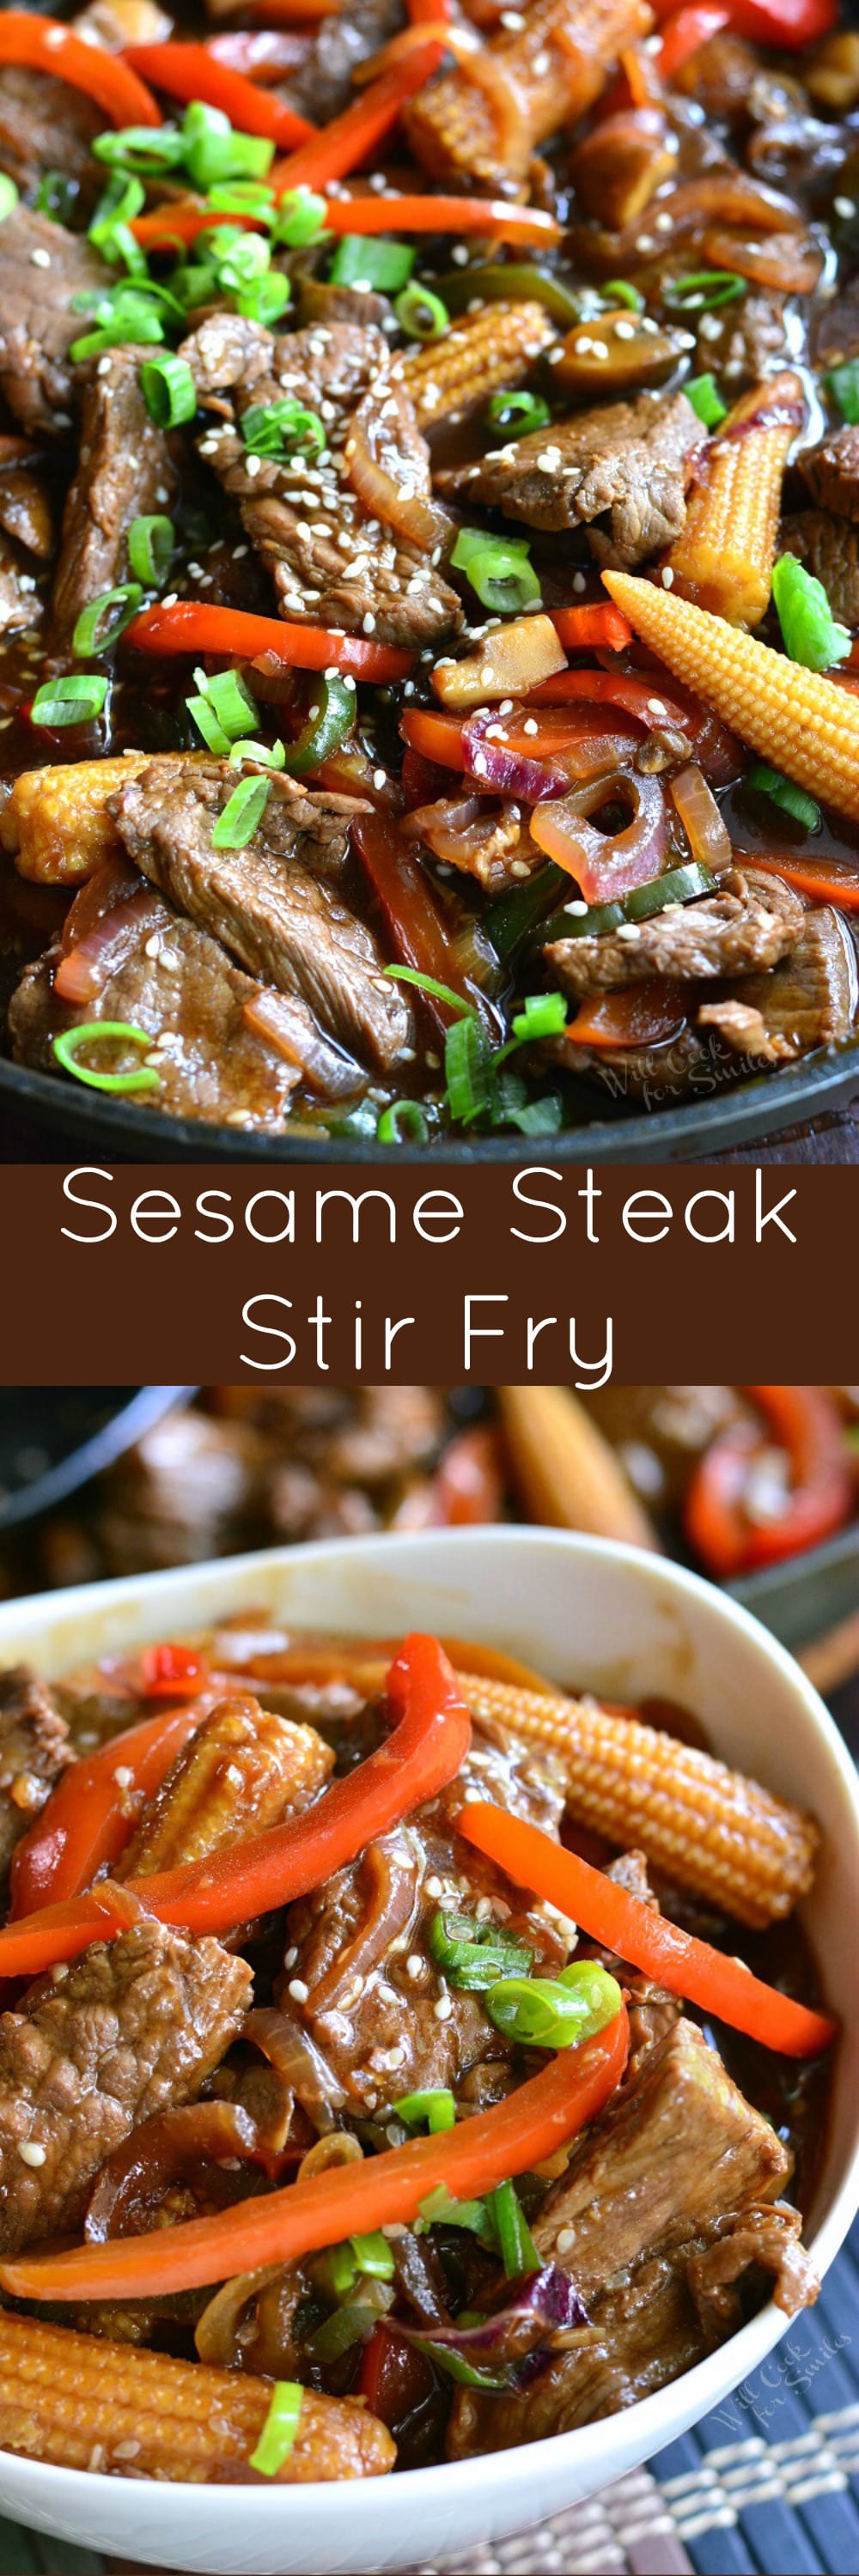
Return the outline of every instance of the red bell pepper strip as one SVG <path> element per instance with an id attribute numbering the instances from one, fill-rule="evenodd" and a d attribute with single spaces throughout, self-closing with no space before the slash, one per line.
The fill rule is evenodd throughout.
<path id="1" fill-rule="evenodd" d="M 459 1832 L 514 1880 L 553 1905 L 615 1956 L 731 2027 L 788 2056 L 813 2056 L 822 2052 L 836 2035 L 838 2024 L 831 2016 L 807 2007 L 754 1977 L 743 1963 L 690 1934 L 534 1826 L 491 1804 L 468 1804 L 456 1819 Z"/>
<path id="2" fill-rule="evenodd" d="M 161 2230 L 0 2265 L 0 2282 L 11 2294 L 34 2299 L 127 2298 L 202 2286 L 274 2261 L 288 2264 L 351 2236 L 414 2220 L 425 2198 L 442 2185 L 460 2199 L 480 2197 L 496 2185 L 543 2162 L 598 2115 L 623 2075 L 630 2041 L 624 2005 L 613 2021 L 592 2039 L 559 2052 L 537 2074 L 490 2109 L 464 2119 L 453 2130 L 410 2140 L 403 2146 L 341 2166 L 206 2217 Z"/>
<path id="3" fill-rule="evenodd" d="M 447 1526 L 474 1525 L 497 1521 L 501 1516 L 504 1492 L 504 1482 L 498 1434 L 491 1425 L 478 1424 L 459 1433 L 448 1445 L 432 1480 L 432 1521 Z"/>
<path id="4" fill-rule="evenodd" d="M 666 23 L 655 61 L 658 73 L 663 80 L 670 80 L 683 63 L 697 52 L 714 36 L 730 23 L 730 8 L 708 5 L 706 0 L 691 0 L 691 5 L 682 7 Z"/>
<path id="5" fill-rule="evenodd" d="M 86 43 L 69 28 L 50 17 L 13 9 L 0 11 L 0 66 L 20 66 L 47 73 L 85 93 L 118 128 L 137 125 L 157 126 L 162 122 L 159 108 L 150 91 L 122 59 L 103 50 L 100 45 Z"/>
<path id="6" fill-rule="evenodd" d="M 654 977 L 621 991 L 598 994 L 588 999 L 568 1023 L 564 1035 L 571 1043 L 594 1051 L 637 1048 L 658 1045 L 680 1030 L 686 1014 L 686 987 L 667 978 Z"/>
<path id="7" fill-rule="evenodd" d="M 327 201 L 326 230 L 332 234 L 367 235 L 375 233 L 477 233 L 535 247 L 553 248 L 561 234 L 553 216 L 533 207 L 516 207 L 502 201 L 441 195 L 387 194 L 382 198 L 368 193 Z M 168 247 L 170 240 L 190 244 L 200 232 L 224 220 L 224 216 L 196 200 L 182 199 L 135 219 L 130 228 L 142 248 Z M 589 614 L 602 618 L 604 630 L 582 640 L 607 643 L 628 641 L 632 631 L 619 609 L 595 607 Z M 252 127 L 244 119 L 245 131 L 270 131 L 259 123 Z M 253 228 L 254 218 L 241 218 L 247 228 Z M 584 616 L 585 610 L 560 613 Z M 192 47 L 163 49 L 193 51 Z"/>
<path id="8" fill-rule="evenodd" d="M 818 1543 L 846 1523 L 853 1505 L 852 1481 L 845 1461 L 842 1428 L 836 1408 L 824 1388 L 816 1386 L 748 1386 L 744 1391 L 766 1420 L 769 1434 L 786 1453 L 791 1465 L 792 1490 L 784 1511 L 775 1519 L 754 1523 L 745 1517 L 744 1498 L 759 1442 L 748 1425 L 729 1426 L 704 1452 L 687 1491 L 684 1519 L 688 1538 L 708 1569 L 722 1578 L 788 1557 Z"/>
<path id="9" fill-rule="evenodd" d="M 419 26 L 436 20 L 449 21 L 452 15 L 451 0 L 407 0 L 407 13 L 412 26 Z"/>
<path id="10" fill-rule="evenodd" d="M 111 1869 L 132 1836 L 136 1811 L 130 1800 L 149 1797 L 159 1788 L 174 1759 L 206 1713 L 200 1700 L 190 1707 L 165 1711 L 111 1738 L 97 1752 L 70 1765 L 32 1826 L 16 1847 L 11 1864 L 11 1921 L 83 1892 L 103 1867 Z"/>
<path id="11" fill-rule="evenodd" d="M 195 1650 L 171 1643 L 160 1643 L 142 1652 L 137 1669 L 140 1690 L 145 1697 L 195 1698 L 208 1680 L 210 1675 L 209 1657 Z"/>
<path id="12" fill-rule="evenodd" d="M 141 612 L 126 628 L 124 641 L 156 655 L 203 653 L 244 660 L 271 654 L 291 667 L 312 670 L 331 668 L 371 682 L 389 682 L 407 674 L 414 663 L 414 653 L 362 638 L 345 636 L 317 626 L 300 624 L 195 601 L 180 601 L 170 605 L 156 605 Z"/>
<path id="13" fill-rule="evenodd" d="M 359 815 L 352 827 L 352 845 L 359 855 L 382 910 L 397 962 L 461 992 L 465 1004 L 471 1000 L 455 964 L 428 878 L 412 852 L 403 843 L 394 820 L 379 811 L 372 815 Z M 423 992 L 417 997 L 443 1038 L 455 1014 L 451 1006 Z"/>
<path id="14" fill-rule="evenodd" d="M 775 875 L 817 902 L 834 905 L 847 912 L 859 912 L 859 871 L 833 862 L 805 858 L 789 852 L 763 855 L 751 850 L 748 854 L 749 863 L 756 870 Z M 736 851 L 737 861 L 742 864 L 743 853 Z"/>
<path id="15" fill-rule="evenodd" d="M 273 166 L 268 182 L 278 195 L 301 185 L 317 191 L 355 171 L 386 137 L 396 123 L 403 106 L 424 84 L 441 61 L 444 48 L 438 40 L 432 40 L 393 70 L 367 86 L 362 95 L 313 140 L 299 147 L 288 159 Z"/>
<path id="16" fill-rule="evenodd" d="M 394 1732 L 361 1766 L 329 1788 L 310 1811 L 224 1846 L 216 1853 L 159 1874 L 125 1882 L 115 1897 L 136 1899 L 158 1919 L 197 1932 L 222 1931 L 310 1891 L 451 1780 L 459 1770 L 470 1743 L 471 1719 L 452 1668 L 436 1639 L 414 1634 L 405 1640 L 387 1678 L 388 1699 L 399 1721 Z M 36 1973 L 59 1958 L 69 1958 L 120 1927 L 125 1915 L 107 1883 L 94 1892 L 30 1915 L 0 1932 L 0 1976 Z"/>
<path id="17" fill-rule="evenodd" d="M 252 0 L 250 15 L 255 19 L 262 18 L 266 24 L 301 27 L 342 12 L 342 0 Z"/>
<path id="18" fill-rule="evenodd" d="M 623 649 L 633 641 L 633 630 L 624 612 L 596 601 L 548 612 L 560 642 L 568 650 Z"/>
<path id="19" fill-rule="evenodd" d="M 786 50 L 799 49 L 818 40 L 834 27 L 838 18 L 838 0 L 726 0 L 729 22 L 733 30 L 752 41 Z M 674 14 L 677 0 L 651 0 L 657 20 L 662 21 Z"/>
<path id="20" fill-rule="evenodd" d="M 239 132 L 269 138 L 286 151 L 312 138 L 317 130 L 311 122 L 213 55 L 206 44 L 193 42 L 166 42 L 128 47 L 123 59 L 156 89 L 181 102 L 199 101 L 224 112 Z"/>
<path id="21" fill-rule="evenodd" d="M 666 722 L 691 731 L 692 721 L 686 708 L 656 687 L 625 673 L 577 669 L 560 672 L 528 692 L 528 707 L 566 704 L 573 700 L 618 706 L 650 728 Z"/>

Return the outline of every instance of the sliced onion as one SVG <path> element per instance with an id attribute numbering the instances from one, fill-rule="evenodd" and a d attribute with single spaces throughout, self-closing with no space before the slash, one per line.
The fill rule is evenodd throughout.
<path id="1" fill-rule="evenodd" d="M 717 875 L 733 864 L 734 852 L 722 814 L 699 767 L 691 763 L 674 775 L 670 782 L 670 795 L 687 836 L 694 859 Z"/>
<path id="2" fill-rule="evenodd" d="M 235 2341 L 242 2312 L 252 2299 L 281 2275 L 285 2267 L 278 2263 L 270 2263 L 247 2273 L 239 2275 L 221 2285 L 206 2307 L 195 2329 L 195 2344 L 200 2360 L 212 2367 L 225 2368 L 235 2365 Z"/>
<path id="3" fill-rule="evenodd" d="M 208 2197 L 213 2186 L 221 2204 L 236 2196 L 235 2178 L 219 2170 L 224 2160 L 259 2161 L 256 2125 L 237 2104 L 217 2099 L 164 2111 L 143 2122 L 114 2150 L 100 2170 L 86 2213 L 83 2232 L 90 2243 L 143 2232 L 159 2223 L 166 2190 L 180 2177 L 190 2179 L 204 2171 Z"/>
<path id="4" fill-rule="evenodd" d="M 305 2154 L 299 2166 L 296 2179 L 300 2181 L 311 2179 L 320 2174 L 346 2164 L 363 2160 L 363 2151 L 357 2138 L 350 2131 L 332 2131 L 323 2138 L 319 2138 Z"/>
<path id="5" fill-rule="evenodd" d="M 429 552 L 450 538 L 451 525 L 448 515 L 435 503 L 416 490 L 407 491 L 376 453 L 376 441 L 385 440 L 387 424 L 379 419 L 368 396 L 355 415 L 343 457 L 351 485 L 368 516 L 391 528 L 420 552 Z M 388 452 L 392 460 L 403 463 L 391 441 Z"/>
<path id="6" fill-rule="evenodd" d="M 502 61 L 488 50 L 482 48 L 476 52 L 459 50 L 458 56 L 461 72 L 487 99 L 495 124 L 495 142 L 501 169 L 516 175 L 527 167 L 531 144 L 531 127 L 526 113 L 521 83 L 513 72 L 506 69 Z"/>
<path id="7" fill-rule="evenodd" d="M 243 1006 L 242 1015 L 245 1025 L 278 1053 L 282 1060 L 294 1068 L 296 1079 L 329 1100 L 353 1095 L 363 1085 L 365 1078 L 356 1064 L 314 1026 L 305 1008 L 292 996 L 279 993 L 268 987 L 260 987 Z"/>
<path id="8" fill-rule="evenodd" d="M 597 902 L 616 898 L 656 878 L 662 870 L 668 839 L 668 822 L 664 791 L 659 778 L 626 771 L 609 780 L 596 781 L 566 797 L 538 808 L 532 820 L 533 837 L 545 851 L 575 878 L 586 901 Z M 608 797 L 621 798 L 633 808 L 630 823 L 615 835 L 605 836 L 587 818 L 607 802 Z"/>
<path id="9" fill-rule="evenodd" d="M 583 783 L 606 776 L 623 765 L 639 735 L 616 725 L 600 734 L 584 724 L 577 734 L 574 720 L 565 714 L 553 728 L 549 713 L 538 721 L 541 752 L 545 746 L 547 758 L 529 759 L 486 730 L 492 717 L 480 716 L 470 719 L 463 729 L 463 743 L 467 772 L 479 786 L 532 806 L 560 795 L 572 782 Z"/>
<path id="10" fill-rule="evenodd" d="M 349 2008 L 341 2000 L 360 1978 L 362 1985 L 384 1956 L 392 1940 L 410 1925 L 415 1911 L 417 1891 L 417 1865 L 412 1857 L 378 1841 L 368 1844 L 359 1865 L 358 1884 L 367 1904 L 353 1937 L 339 1953 L 313 1991 L 312 2008 L 314 2021 L 331 2011 L 345 2011 Z"/>
<path id="11" fill-rule="evenodd" d="M 274 2007 L 254 2008 L 248 2015 L 243 2026 L 243 2037 L 255 2044 L 277 2072 L 286 2087 L 295 2097 L 317 2131 L 323 2133 L 334 2129 L 336 2113 L 344 2107 L 346 2097 L 322 2054 L 312 2040 L 287 2011 Z"/>
<path id="12" fill-rule="evenodd" d="M 762 240 L 711 226 L 702 238 L 702 258 L 714 267 L 728 269 L 759 286 L 786 293 L 811 294 L 818 284 L 823 264 L 823 252 L 810 235 L 799 236 L 786 228 Z"/>
<path id="13" fill-rule="evenodd" d="M 76 894 L 65 919 L 61 942 L 62 956 L 54 977 L 54 990 L 61 999 L 70 1003 L 84 1003 L 96 997 L 109 979 L 133 952 L 149 923 L 153 926 L 165 916 L 162 899 L 125 860 L 106 860 Z"/>

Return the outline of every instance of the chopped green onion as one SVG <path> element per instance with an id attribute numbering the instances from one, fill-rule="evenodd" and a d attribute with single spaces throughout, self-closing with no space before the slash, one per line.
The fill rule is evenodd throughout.
<path id="1" fill-rule="evenodd" d="M 485 1995 L 485 2007 L 496 2028 L 520 2044 L 560 2050 L 595 2035 L 613 2019 L 621 2008 L 621 1990 L 612 1975 L 595 1961 L 581 1961 L 562 1971 L 556 1979 L 511 1977 L 499 1981 Z"/>
<path id="2" fill-rule="evenodd" d="M 516 1043 L 525 1043 L 561 1034 L 566 1024 L 566 1004 L 563 994 L 553 992 L 525 997 L 522 1009 L 514 1015 L 511 1024 Z"/>
<path id="3" fill-rule="evenodd" d="M 71 345 L 70 355 L 76 364 L 98 355 L 112 347 L 131 342 L 157 346 L 164 341 L 164 327 L 156 310 L 138 294 L 136 302 L 131 300 L 134 290 L 130 287 L 125 296 L 118 291 L 114 300 L 104 299 L 97 317 L 97 328 L 85 334 Z"/>
<path id="4" fill-rule="evenodd" d="M 551 1093 L 520 1107 L 508 1107 L 505 1113 L 508 1123 L 516 1127 L 524 1136 L 557 1134 L 563 1123 L 563 1104 L 558 1094 Z"/>
<path id="5" fill-rule="evenodd" d="M 418 1103 L 409 1099 L 403 1099 L 389 1105 L 380 1115 L 376 1132 L 379 1142 L 395 1144 L 405 1142 L 422 1144 L 429 1138 L 429 1126 L 425 1113 Z"/>
<path id="6" fill-rule="evenodd" d="M 415 2231 L 419 2234 L 435 2223 L 449 2225 L 475 2235 L 491 2251 L 495 2251 L 495 2234 L 490 2213 L 484 2200 L 459 2200 L 452 2196 L 444 2185 L 438 2185 L 419 2205 L 420 2224 Z"/>
<path id="7" fill-rule="evenodd" d="M 95 157 L 113 167 L 137 173 L 144 177 L 160 175 L 166 169 L 179 167 L 184 158 L 184 142 L 182 133 L 176 125 L 164 123 L 159 127 L 129 127 L 118 131 L 107 130 L 94 137 L 91 148 Z"/>
<path id="8" fill-rule="evenodd" d="M 835 367 L 824 376 L 823 381 L 838 407 L 844 420 L 851 426 L 859 424 L 859 360 L 853 358 Z"/>
<path id="9" fill-rule="evenodd" d="M 128 555 L 130 568 L 137 580 L 147 587 L 157 587 L 168 573 L 175 548 L 176 534 L 173 521 L 165 515 L 137 516 L 131 524 L 128 535 Z"/>
<path id="10" fill-rule="evenodd" d="M 497 2234 L 499 2250 L 508 2279 L 519 2278 L 524 2274 L 541 2270 L 542 2260 L 525 2219 L 513 2181 L 507 2180 L 496 2187 L 489 2196 L 488 2203 Z"/>
<path id="11" fill-rule="evenodd" d="M 541 599 L 540 585 L 530 560 L 528 542 L 523 539 L 493 536 L 485 530 L 461 528 L 450 557 L 451 566 L 464 572 L 481 603 L 491 611 L 511 614 L 536 605 Z"/>
<path id="12" fill-rule="evenodd" d="M 229 753 L 231 766 L 240 766 L 246 762 L 254 762 L 278 773 L 284 770 L 286 765 L 285 746 L 279 738 L 270 746 L 254 739 L 241 739 L 232 743 Z"/>
<path id="13" fill-rule="evenodd" d="M 268 224 L 273 222 L 277 209 L 277 202 L 272 188 L 261 181 L 251 179 L 216 182 L 208 192 L 208 205 L 214 210 L 227 214 L 244 215 Z"/>
<path id="14" fill-rule="evenodd" d="M 493 432 L 496 443 L 507 443 L 542 427 L 551 420 L 550 406 L 542 397 L 528 392 L 513 389 L 494 394 L 489 400 L 483 416 L 485 426 Z"/>
<path id="15" fill-rule="evenodd" d="M 363 2276 L 389 2282 L 394 2277 L 395 2265 L 391 2245 L 380 2230 L 369 2234 L 352 2236 L 349 2241 L 353 2251 L 359 2273 Z"/>
<path id="16" fill-rule="evenodd" d="M 224 112 L 194 100 L 186 109 L 182 122 L 182 158 L 191 179 L 200 190 L 206 191 L 214 184 L 236 178 L 262 179 L 266 176 L 274 157 L 275 146 L 272 140 L 235 131 Z"/>
<path id="17" fill-rule="evenodd" d="M 285 275 L 273 274 L 260 277 L 254 284 L 234 293 L 235 308 L 239 314 L 269 328 L 279 320 L 291 300 L 291 283 Z"/>
<path id="18" fill-rule="evenodd" d="M 700 311 L 717 309 L 745 295 L 747 283 L 743 277 L 726 270 L 710 269 L 687 273 L 665 283 L 662 288 L 663 300 L 671 308 Z"/>
<path id="19" fill-rule="evenodd" d="M 414 266 L 415 250 L 408 245 L 392 239 L 345 234 L 339 239 L 329 272 L 330 283 L 342 286 L 365 287 L 379 292 L 393 294 L 407 284 Z"/>
<path id="20" fill-rule="evenodd" d="M 62 1069 L 86 1085 L 108 1093 L 134 1093 L 159 1087 L 160 1076 L 153 1066 L 122 1074 L 101 1074 L 81 1065 L 75 1060 L 78 1048 L 82 1045 L 118 1041 L 150 1050 L 155 1041 L 150 1033 L 132 1024 L 107 1021 L 97 1021 L 78 1025 L 56 1036 L 53 1041 L 54 1056 Z"/>
<path id="21" fill-rule="evenodd" d="M 482 1991 L 494 1985 L 499 1978 L 526 1975 L 533 1962 L 533 1949 L 508 1934 L 493 1920 L 481 1921 L 439 1910 L 432 1916 L 427 1937 L 431 1957 L 450 1985 L 462 1991 Z"/>
<path id="22" fill-rule="evenodd" d="M 687 381 L 683 389 L 696 412 L 706 427 L 717 428 L 727 415 L 727 408 L 719 394 L 713 374 L 709 372 Z"/>
<path id="23" fill-rule="evenodd" d="M 209 749 L 216 757 L 228 758 L 232 748 L 230 738 L 219 722 L 206 696 L 200 694 L 187 697 L 185 702 L 187 711 Z"/>
<path id="24" fill-rule="evenodd" d="M 150 417 L 158 427 L 171 428 L 193 419 L 197 409 L 197 395 L 191 368 L 185 360 L 173 354 L 142 362 L 140 373 L 140 386 Z"/>
<path id="25" fill-rule="evenodd" d="M 302 247 L 319 239 L 326 229 L 327 215 L 327 204 L 324 198 L 304 186 L 293 190 L 285 191 L 277 203 L 272 227 L 274 240 L 290 248 Z"/>
<path id="26" fill-rule="evenodd" d="M 234 791 L 216 822 L 212 832 L 212 847 L 222 850 L 231 850 L 245 847 L 252 838 L 262 818 L 271 793 L 271 782 L 269 778 L 251 777 L 241 781 Z"/>
<path id="27" fill-rule="evenodd" d="M 420 283 L 413 281 L 396 297 L 394 309 L 399 326 L 406 336 L 420 342 L 429 343 L 443 336 L 450 326 L 450 314 L 447 306 L 441 297 Z"/>
<path id="28" fill-rule="evenodd" d="M 103 710 L 108 696 L 109 682 L 101 675 L 83 673 L 42 683 L 33 698 L 30 711 L 32 721 L 51 729 L 93 721 Z"/>
<path id="29" fill-rule="evenodd" d="M 511 2385 L 511 2373 L 506 2367 L 502 2375 L 472 2362 L 450 2347 L 434 2340 L 431 2334 L 423 2335 L 413 2333 L 410 2338 L 415 2347 L 430 2359 L 434 2365 L 457 2384 L 484 2391 L 497 2392 Z"/>
<path id="30" fill-rule="evenodd" d="M 82 610 L 76 622 L 72 639 L 72 650 L 75 655 L 101 654 L 109 650 L 122 634 L 139 607 L 143 594 L 141 585 L 137 582 L 129 582 L 117 586 L 101 595 Z M 115 607 L 117 613 L 111 618 L 106 612 Z"/>
<path id="31" fill-rule="evenodd" d="M 431 2135 L 453 2129 L 456 2124 L 456 2108 L 453 2094 L 443 2087 L 406 2095 L 393 2102 L 392 2109 L 407 2127 L 418 2127 L 425 2121 Z"/>
<path id="32" fill-rule="evenodd" d="M 778 806 L 811 832 L 817 830 L 821 823 L 821 809 L 814 799 L 795 783 L 762 762 L 756 762 L 747 775 L 746 785 L 765 794 Z"/>
<path id="33" fill-rule="evenodd" d="M 488 1111 L 491 1104 L 491 1050 L 475 1011 L 470 1010 L 458 1018 L 448 1030 L 445 1041 L 445 1077 L 448 1107 L 453 1118 L 464 1125 Z"/>
<path id="34" fill-rule="evenodd" d="M 335 2310 L 324 2323 L 306 2338 L 305 2349 L 310 2359 L 321 2367 L 328 2367 L 357 2344 L 368 2340 L 382 2316 L 393 2303 L 393 2294 L 381 2284 L 369 2284 L 361 2299 Z"/>
<path id="35" fill-rule="evenodd" d="M 4 220 L 13 210 L 19 200 L 19 191 L 14 181 L 6 173 L 0 173 L 0 221 Z"/>
<path id="36" fill-rule="evenodd" d="M 621 279 L 612 279 L 605 282 L 602 292 L 606 304 L 622 304 L 632 311 L 639 312 L 644 310 L 645 299 L 638 289 L 628 281 Z"/>
<path id="37" fill-rule="evenodd" d="M 123 263 L 130 272 L 146 277 L 145 255 L 129 230 L 130 224 L 141 211 L 145 203 L 145 189 L 137 177 L 115 171 L 99 201 L 88 230 L 88 238 L 108 262 Z"/>
<path id="38" fill-rule="evenodd" d="M 250 2456 L 250 2466 L 264 2476 L 275 2477 L 290 2455 L 296 2439 L 304 2390 L 300 2384 L 284 2381 L 276 2381 L 267 2413 L 255 2450 Z"/>
<path id="39" fill-rule="evenodd" d="M 326 432 L 318 414 L 303 407 L 293 396 L 285 396 L 267 404 L 251 404 L 242 416 L 241 427 L 244 444 L 251 452 L 268 457 L 277 457 L 298 446 L 306 446 L 313 452 L 321 452 L 326 444 Z"/>
<path id="40" fill-rule="evenodd" d="M 391 978 L 408 983 L 440 1000 L 460 1014 L 471 1013 L 473 1006 L 461 995 L 443 983 L 415 969 L 397 965 L 390 965 L 383 971 Z"/>
<path id="41" fill-rule="evenodd" d="M 249 719 L 252 723 L 258 716 L 257 703 L 240 675 L 233 669 L 210 676 L 198 668 L 194 674 L 198 687 L 212 709 L 219 723 L 232 743 L 247 733 Z"/>
<path id="42" fill-rule="evenodd" d="M 69 224 L 74 212 L 79 191 L 76 182 L 63 172 L 56 170 L 48 170 L 41 176 L 33 202 L 34 210 L 60 223 Z"/>
<path id="43" fill-rule="evenodd" d="M 773 570 L 772 593 L 786 651 L 790 659 L 815 672 L 823 672 L 847 658 L 852 648 L 852 639 L 846 628 L 834 620 L 825 588 L 794 555 L 786 553 L 777 560 Z"/>

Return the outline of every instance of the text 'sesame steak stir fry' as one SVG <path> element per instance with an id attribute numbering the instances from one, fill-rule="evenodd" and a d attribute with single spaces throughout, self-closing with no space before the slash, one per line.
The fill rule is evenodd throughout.
<path id="1" fill-rule="evenodd" d="M 821 2137 L 835 2024 L 818 2005 L 813 1964 L 790 1914 L 813 1881 L 818 1835 L 812 1820 L 683 1739 L 683 1712 L 649 1702 L 638 1713 L 566 1696 L 501 1654 L 456 1640 L 300 1638 L 246 1617 L 201 1640 L 104 1660 L 50 1688 L 25 1667 L 0 1675 L 0 1977 L 15 1981 L 0 2032 L 0 2447 L 65 2466 L 186 2481 L 359 2477 L 527 2441 L 607 2415 L 669 2382 L 725 2340 L 770 2292 L 789 2313 L 817 2294 L 799 2235 Z"/>
<path id="2" fill-rule="evenodd" d="M 836 0 L 720 0 L 675 11 L 643 1 L 366 0 L 358 12 L 288 0 L 174 23 L 154 0 L 94 0 L 68 24 L 11 8 L 0 18 L 0 595 L 8 1046 L 19 1062 L 165 1110 L 279 1135 L 309 1129 L 415 1143 L 436 1131 L 551 1133 L 602 1099 L 693 1093 L 849 1038 L 857 1001 L 859 669 L 859 34 L 836 26 Z"/>

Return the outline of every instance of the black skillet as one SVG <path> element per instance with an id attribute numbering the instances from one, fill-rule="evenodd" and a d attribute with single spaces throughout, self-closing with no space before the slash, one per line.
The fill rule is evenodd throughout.
<path id="1" fill-rule="evenodd" d="M 0 1530 L 19 1526 L 58 1504 L 115 1461 L 177 1402 L 197 1392 L 193 1387 L 152 1385 L 140 1387 L 65 1388 L 53 1387 L 6 1389 L 0 1393 Z"/>

